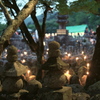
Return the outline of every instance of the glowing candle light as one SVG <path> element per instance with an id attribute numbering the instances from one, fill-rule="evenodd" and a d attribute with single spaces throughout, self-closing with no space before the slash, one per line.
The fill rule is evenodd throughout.
<path id="1" fill-rule="evenodd" d="M 6 58 L 7 57 L 7 53 L 4 57 Z"/>
<path id="2" fill-rule="evenodd" d="M 87 62 L 87 70 L 89 70 L 90 66 L 89 62 L 88 64 Z"/>
<path id="3" fill-rule="evenodd" d="M 69 84 L 70 82 L 71 74 L 70 76 L 69 71 L 69 69 L 64 75 L 67 77 L 68 81 Z"/>
<path id="4" fill-rule="evenodd" d="M 24 55 L 27 55 L 27 52 L 24 52 Z"/>
<path id="5" fill-rule="evenodd" d="M 43 41 L 44 47 L 46 45 L 45 41 L 44 43 Z"/>
<path id="6" fill-rule="evenodd" d="M 28 70 L 27 73 L 27 77 L 31 76 L 30 75 L 30 72 L 32 71 Z"/>
<path id="7" fill-rule="evenodd" d="M 23 54 L 20 55 L 23 56 Z"/>
<path id="8" fill-rule="evenodd" d="M 82 54 L 83 56 L 84 52 L 83 50 L 81 54 Z"/>
<path id="9" fill-rule="evenodd" d="M 36 78 L 36 76 L 34 75 L 30 75 L 29 77 L 29 81 Z"/>
<path id="10" fill-rule="evenodd" d="M 87 56 L 84 56 L 84 60 L 88 59 L 87 58 Z"/>
<path id="11" fill-rule="evenodd" d="M 36 78 L 36 76 L 34 75 L 30 75 L 32 74 L 31 71 L 32 70 L 27 70 L 26 77 L 25 79 L 27 80 L 25 81 L 29 81 Z"/>
<path id="12" fill-rule="evenodd" d="M 54 33 L 52 33 L 52 36 L 54 36 Z"/>
<path id="13" fill-rule="evenodd" d="M 45 53 L 48 54 L 48 52 Z"/>
<path id="14" fill-rule="evenodd" d="M 66 55 L 69 53 L 65 52 Z"/>
<path id="15" fill-rule="evenodd" d="M 80 78 L 82 79 L 79 79 L 80 84 L 83 86 L 85 85 L 87 77 L 87 75 L 84 75 Z"/>
<path id="16" fill-rule="evenodd" d="M 87 76 L 89 75 L 89 71 L 87 71 L 85 76 L 84 74 L 81 78 L 82 79 L 79 79 L 80 84 L 83 86 L 86 84 Z"/>
<path id="17" fill-rule="evenodd" d="M 50 48 L 47 48 L 47 52 L 49 49 Z"/>
<path id="18" fill-rule="evenodd" d="M 78 59 L 80 58 L 76 57 L 76 61 L 80 60 Z"/>
<path id="19" fill-rule="evenodd" d="M 24 59 L 20 62 L 25 63 L 27 61 Z"/>
<path id="20" fill-rule="evenodd" d="M 68 56 L 69 57 L 72 55 L 69 53 Z"/>
<path id="21" fill-rule="evenodd" d="M 5 52 L 7 52 L 7 49 L 5 49 Z"/>
<path id="22" fill-rule="evenodd" d="M 57 33 L 55 33 L 55 36 L 57 36 Z"/>
<path id="23" fill-rule="evenodd" d="M 89 75 L 89 71 L 87 71 L 86 74 Z"/>

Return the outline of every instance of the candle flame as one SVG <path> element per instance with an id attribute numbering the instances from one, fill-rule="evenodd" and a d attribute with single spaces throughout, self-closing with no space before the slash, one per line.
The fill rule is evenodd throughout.
<path id="1" fill-rule="evenodd" d="M 29 80 L 35 79 L 37 77 L 35 75 L 31 75 L 30 77 L 29 75 Z"/>
<path id="2" fill-rule="evenodd" d="M 28 75 L 31 71 L 29 70 L 27 71 Z"/>
<path id="3" fill-rule="evenodd" d="M 67 52 L 64 53 L 67 54 Z"/>
<path id="4" fill-rule="evenodd" d="M 23 56 L 23 54 L 20 55 Z"/>
<path id="5" fill-rule="evenodd" d="M 72 55 L 69 53 L 68 56 L 69 57 Z"/>
<path id="6" fill-rule="evenodd" d="M 24 59 L 20 62 L 25 63 L 27 61 Z"/>
<path id="7" fill-rule="evenodd" d="M 80 58 L 76 57 L 76 61 Z"/>
<path id="8" fill-rule="evenodd" d="M 87 67 L 91 66 L 89 65 L 91 64 L 87 63 Z"/>
<path id="9" fill-rule="evenodd" d="M 82 54 L 84 54 L 84 51 L 82 51 Z"/>
<path id="10" fill-rule="evenodd" d="M 84 56 L 84 61 L 87 57 L 88 56 Z"/>
<path id="11" fill-rule="evenodd" d="M 65 75 L 69 74 L 69 69 L 65 74 Z"/>
<path id="12" fill-rule="evenodd" d="M 69 74 L 69 70 L 64 74 L 67 78 L 68 80 L 68 84 L 70 81 L 71 75 Z"/>
<path id="13" fill-rule="evenodd" d="M 89 62 L 88 64 L 87 62 L 87 70 L 89 70 L 90 66 Z"/>
<path id="14" fill-rule="evenodd" d="M 87 70 L 86 74 L 89 75 L 89 72 Z"/>
<path id="15" fill-rule="evenodd" d="M 24 52 L 24 55 L 27 55 L 27 52 Z"/>

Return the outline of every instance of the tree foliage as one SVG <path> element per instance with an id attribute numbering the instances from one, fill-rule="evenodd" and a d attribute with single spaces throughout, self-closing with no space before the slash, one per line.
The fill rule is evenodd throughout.
<path id="1" fill-rule="evenodd" d="M 98 2 L 95 0 L 79 0 L 75 1 L 71 3 L 70 4 L 70 11 L 76 11 L 74 12 L 82 11 L 86 11 L 88 13 L 97 14 L 95 15 L 100 15 L 100 2 Z"/>

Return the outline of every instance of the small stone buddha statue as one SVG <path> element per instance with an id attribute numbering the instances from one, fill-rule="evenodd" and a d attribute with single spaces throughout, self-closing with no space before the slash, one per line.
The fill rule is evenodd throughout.
<path id="1" fill-rule="evenodd" d="M 63 62 L 60 56 L 60 44 L 58 42 L 54 41 L 53 41 L 49 43 L 49 48 L 48 55 L 49 57 L 47 61 L 42 65 L 42 69 L 45 70 L 47 70 L 47 72 L 44 76 L 43 81 L 43 85 L 44 87 L 55 88 L 53 89 L 57 88 L 55 89 L 59 88 L 63 88 L 61 87 L 64 86 L 67 80 L 65 75 L 64 74 L 67 69 L 68 71 L 69 65 L 69 64 Z"/>
<path id="2" fill-rule="evenodd" d="M 18 57 L 17 53 L 18 51 L 16 47 L 12 46 L 10 46 L 7 51 L 7 61 L 8 61 L 3 67 L 1 76 L 3 76 L 4 77 L 2 83 L 2 91 L 9 93 L 16 93 L 21 89 L 23 88 L 24 83 L 22 77 L 23 73 L 24 75 L 28 69 L 28 67 L 23 65 L 19 62 L 18 61 Z"/>

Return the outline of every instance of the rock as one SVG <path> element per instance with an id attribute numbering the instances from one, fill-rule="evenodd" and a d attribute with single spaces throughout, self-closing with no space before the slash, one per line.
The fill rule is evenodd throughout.
<path id="1" fill-rule="evenodd" d="M 100 94 L 98 94 L 96 95 L 91 97 L 90 100 L 100 100 Z"/>
<path id="2" fill-rule="evenodd" d="M 28 69 L 28 67 L 23 65 L 17 61 L 12 63 L 7 62 L 4 66 L 4 75 L 7 76 L 12 76 L 10 77 L 14 76 L 12 77 L 20 76 L 21 76 L 21 75 L 26 73 Z"/>
<path id="3" fill-rule="evenodd" d="M 43 81 L 43 86 L 45 86 L 51 88 L 60 88 L 66 84 L 67 80 L 66 76 L 60 71 L 51 71 L 47 72 L 48 73 L 44 76 Z"/>
<path id="4" fill-rule="evenodd" d="M 23 83 L 22 79 L 21 79 L 17 77 L 11 77 L 13 78 L 9 77 L 11 78 L 8 77 L 6 78 L 5 79 L 2 83 L 2 87 L 3 91 L 7 92 L 8 93 L 13 93 L 17 92 L 21 89 L 23 88 Z"/>
<path id="5" fill-rule="evenodd" d="M 38 94 L 38 99 L 36 100 L 72 100 L 72 96 L 70 95 L 72 95 L 72 91 L 71 87 L 62 87 L 62 89 L 52 89 L 45 87 L 47 88 L 44 88 L 40 89 L 40 90 Z"/>
<path id="6" fill-rule="evenodd" d="M 70 84 L 80 84 L 78 75 L 73 75 L 70 80 Z"/>
<path id="7" fill-rule="evenodd" d="M 84 93 L 73 93 L 72 96 L 72 100 L 90 100 L 90 96 L 88 94 Z"/>
<path id="8" fill-rule="evenodd" d="M 94 85 L 89 86 L 87 92 L 92 96 L 93 96 L 100 93 L 100 81 L 97 82 L 93 84 Z"/>
<path id="9" fill-rule="evenodd" d="M 25 87 L 26 90 L 30 92 L 29 93 L 33 94 L 37 94 L 40 88 L 41 89 L 42 88 L 42 84 L 38 81 L 36 79 L 32 79 L 34 80 L 29 81 Z"/>
<path id="10" fill-rule="evenodd" d="M 69 84 L 71 85 L 67 85 L 72 88 L 72 91 L 73 93 L 84 92 L 84 88 L 79 84 Z"/>

